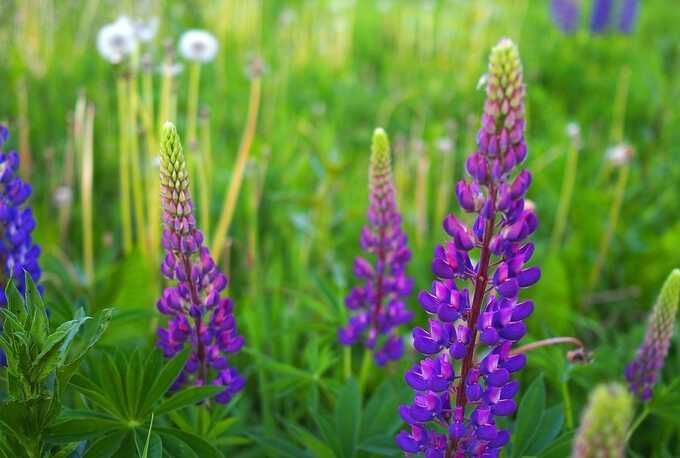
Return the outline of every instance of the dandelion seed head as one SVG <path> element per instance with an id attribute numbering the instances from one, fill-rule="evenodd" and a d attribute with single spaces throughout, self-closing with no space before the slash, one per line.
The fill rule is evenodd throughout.
<path id="1" fill-rule="evenodd" d="M 180 38 L 179 47 L 179 52 L 185 59 L 196 62 L 207 63 L 214 59 L 218 50 L 218 42 L 215 36 L 206 31 L 194 29 L 184 32 Z"/>
<path id="2" fill-rule="evenodd" d="M 112 64 L 118 64 L 127 56 L 131 54 L 137 49 L 138 43 L 134 28 L 131 20 L 126 16 L 121 16 L 114 22 L 103 26 L 99 31 L 97 37 L 97 49 L 101 56 Z"/>

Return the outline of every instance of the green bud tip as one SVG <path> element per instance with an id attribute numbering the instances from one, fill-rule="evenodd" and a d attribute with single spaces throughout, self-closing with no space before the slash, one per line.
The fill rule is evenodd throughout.
<path id="1" fill-rule="evenodd" d="M 174 124 L 170 122 L 166 122 L 163 126 L 161 134 L 160 149 L 161 184 L 176 189 L 188 190 L 188 176 L 185 159 L 179 135 Z"/>
<path id="2" fill-rule="evenodd" d="M 388 137 L 383 128 L 376 128 L 374 131 L 372 141 L 372 147 L 371 162 L 377 164 L 386 164 L 390 162 L 390 149 Z"/>
<path id="3" fill-rule="evenodd" d="M 674 314 L 677 310 L 678 304 L 680 301 L 680 269 L 675 268 L 668 276 L 662 288 L 659 299 L 659 304 L 664 304 L 668 311 Z"/>
<path id="4" fill-rule="evenodd" d="M 514 75 L 520 70 L 521 66 L 520 58 L 518 49 L 514 42 L 508 38 L 502 38 L 492 50 L 490 56 L 490 68 L 491 74 L 500 77 L 504 76 L 509 77 Z"/>

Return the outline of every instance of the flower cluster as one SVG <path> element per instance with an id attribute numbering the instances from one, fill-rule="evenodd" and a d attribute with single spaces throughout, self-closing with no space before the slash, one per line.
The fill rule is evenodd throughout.
<path id="1" fill-rule="evenodd" d="M 574 442 L 572 458 L 589 458 L 606 457 L 623 458 L 627 431 L 633 414 L 633 405 L 632 398 L 621 384 L 598 385 L 591 394 L 588 405 L 584 411 L 580 427 Z"/>
<path id="2" fill-rule="evenodd" d="M 620 33 L 630 34 L 633 30 L 638 13 L 639 5 L 639 0 L 593 0 L 590 18 L 590 31 L 596 34 L 603 33 L 615 26 Z M 581 0 L 551 0 L 550 5 L 551 14 L 554 21 L 561 30 L 566 33 L 572 33 L 579 27 L 581 4 Z"/>
<path id="3" fill-rule="evenodd" d="M 419 293 L 419 303 L 430 316 L 428 329 L 414 328 L 412 345 L 426 357 L 405 374 L 406 382 L 416 391 L 414 403 L 400 407 L 400 414 L 411 430 L 398 433 L 397 442 L 406 453 L 422 453 L 428 457 L 497 456 L 509 439 L 509 432 L 497 427 L 495 417 L 512 415 L 517 406 L 513 398 L 520 386 L 511 376 L 526 364 L 526 355 L 512 353 L 512 346 L 528 332 L 523 320 L 533 312 L 533 301 L 518 299 L 520 290 L 537 282 L 540 276 L 538 267 L 525 267 L 534 250 L 533 244 L 525 239 L 537 229 L 537 217 L 523 200 L 532 179 L 527 170 L 522 170 L 512 178 L 513 171 L 528 156 L 524 136 L 524 82 L 518 50 L 510 39 L 502 39 L 491 52 L 482 125 L 477 137 L 477 150 L 466 160 L 466 169 L 472 179 L 459 181 L 456 188 L 457 200 L 464 211 L 477 215 L 471 227 L 450 213 L 443 222 L 444 229 L 451 238 L 435 249 L 432 271 L 439 278 L 433 282 L 431 290 Z M 478 256 L 470 257 L 473 250 L 478 250 Z"/>
<path id="4" fill-rule="evenodd" d="M 227 354 L 237 352 L 243 345 L 243 337 L 238 334 L 233 313 L 233 301 L 220 295 L 227 285 L 227 279 L 216 266 L 204 242 L 202 233 L 197 229 L 193 213 L 193 206 L 189 191 L 189 181 L 185 159 L 176 128 L 169 122 L 163 128 L 161 144 L 161 191 L 164 223 L 163 246 L 167 253 L 161 265 L 161 272 L 167 279 L 177 281 L 176 285 L 165 289 L 157 305 L 160 312 L 171 317 L 166 328 L 160 328 L 158 345 L 163 350 L 166 357 L 172 357 L 189 343 L 193 350 L 184 370 L 174 385 L 175 390 L 191 379 L 197 385 L 205 385 L 214 373 L 218 374 L 212 379 L 212 384 L 225 386 L 225 390 L 215 397 L 217 402 L 226 403 L 243 387 L 245 382 L 235 369 L 228 366 Z"/>
<path id="5" fill-rule="evenodd" d="M 580 12 L 580 0 L 551 0 L 550 5 L 552 17 L 555 22 L 564 33 L 571 33 L 578 29 Z"/>
<path id="6" fill-rule="evenodd" d="M 674 269 L 665 282 L 649 319 L 644 340 L 632 362 L 626 367 L 625 374 L 630 386 L 631 392 L 640 399 L 644 401 L 649 400 L 652 396 L 652 389 L 662 368 L 669 349 L 671 338 L 673 334 L 675 319 L 680 299 L 680 269 Z"/>
<path id="7" fill-rule="evenodd" d="M 19 157 L 16 151 L 2 152 L 2 148 L 8 137 L 9 131 L 4 125 L 0 125 L 0 275 L 0 307 L 7 305 L 5 287 L 9 279 L 13 277 L 16 288 L 23 294 L 25 293 L 25 270 L 37 284 L 41 275 L 41 269 L 39 265 L 40 247 L 33 243 L 31 234 L 37 224 L 31 208 L 25 204 L 31 193 L 31 186 L 20 178 L 17 173 L 19 169 Z M 5 364 L 5 355 L 0 350 L 0 366 Z"/>
<path id="8" fill-rule="evenodd" d="M 347 307 L 356 313 L 345 327 L 338 330 L 338 339 L 342 345 L 353 345 L 361 339 L 366 347 L 373 350 L 376 363 L 381 366 L 391 360 L 398 360 L 403 354 L 403 340 L 395 331 L 398 326 L 411 320 L 414 314 L 406 309 L 404 298 L 410 294 L 413 286 L 413 280 L 406 275 L 406 266 L 412 256 L 407 246 L 407 237 L 401 228 L 401 216 L 397 208 L 391 170 L 391 163 L 389 145 L 385 132 L 381 129 L 376 129 L 373 136 L 370 173 L 370 202 L 368 212 L 368 224 L 363 227 L 360 240 L 360 245 L 364 251 L 375 256 L 375 265 L 360 256 L 356 258 L 354 264 L 354 275 L 363 283 L 351 290 L 345 301 Z M 377 350 L 378 338 L 382 335 L 387 336 Z"/>

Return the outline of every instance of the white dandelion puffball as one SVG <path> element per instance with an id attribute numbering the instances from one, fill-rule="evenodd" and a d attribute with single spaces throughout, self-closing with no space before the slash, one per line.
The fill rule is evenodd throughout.
<path id="1" fill-rule="evenodd" d="M 606 159 L 613 165 L 619 167 L 624 165 L 628 163 L 633 156 L 633 152 L 632 148 L 628 145 L 624 144 L 619 144 L 609 148 L 606 153 Z"/>
<path id="2" fill-rule="evenodd" d="M 159 19 L 156 17 L 151 17 L 147 19 L 138 19 L 140 18 L 134 20 L 134 27 L 137 39 L 142 42 L 150 42 L 155 36 L 158 30 L 159 26 Z"/>
<path id="3" fill-rule="evenodd" d="M 206 31 L 200 30 L 190 30 L 183 33 L 180 38 L 179 47 L 179 51 L 183 57 L 189 60 L 204 63 L 210 62 L 214 59 L 218 49 L 218 44 L 217 39 L 213 35 Z"/>
<path id="4" fill-rule="evenodd" d="M 125 16 L 121 16 L 114 22 L 103 26 L 99 31 L 97 37 L 97 48 L 99 52 L 105 59 L 114 64 L 120 63 L 125 57 L 135 51 L 137 47 L 137 40 L 134 27 L 129 18 Z"/>

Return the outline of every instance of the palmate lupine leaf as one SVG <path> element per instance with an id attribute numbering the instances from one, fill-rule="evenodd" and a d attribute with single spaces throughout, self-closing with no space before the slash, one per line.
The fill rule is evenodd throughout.
<path id="1" fill-rule="evenodd" d="M 159 422 L 151 419 L 203 401 L 224 390 L 221 386 L 191 387 L 176 391 L 170 398 L 164 399 L 165 393 L 183 369 L 191 349 L 185 350 L 172 359 L 166 361 L 158 349 L 143 358 L 142 351 L 138 349 L 128 356 L 118 353 L 101 358 L 91 359 L 88 372 L 74 375 L 70 384 L 89 401 L 95 411 L 68 411 L 50 431 L 50 440 L 59 443 L 103 437 L 109 437 L 107 441 L 97 440 L 91 441 L 85 453 L 86 457 L 105 456 L 112 453 L 123 456 L 130 451 L 135 456 L 141 453 L 148 436 L 150 441 L 149 457 L 155 456 L 156 450 L 163 450 L 171 456 L 221 456 L 218 450 L 202 438 L 194 434 L 170 428 L 162 428 Z M 158 440 L 162 444 L 152 446 Z"/>

